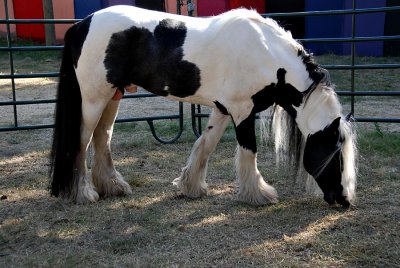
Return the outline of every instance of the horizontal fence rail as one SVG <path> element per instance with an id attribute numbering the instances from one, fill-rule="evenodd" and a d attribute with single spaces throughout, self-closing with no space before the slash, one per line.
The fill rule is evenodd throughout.
<path id="1" fill-rule="evenodd" d="M 400 69 L 400 64 L 387 63 L 375 64 L 355 64 L 355 55 L 354 47 L 356 43 L 380 41 L 400 41 L 400 35 L 364 37 L 355 36 L 355 16 L 359 14 L 398 12 L 400 11 L 400 6 L 388 7 L 356 9 L 354 0 L 353 1 L 353 8 L 344 10 L 332 10 L 316 11 L 281 13 L 270 13 L 261 15 L 274 18 L 293 17 L 321 16 L 344 15 L 352 15 L 352 22 L 351 37 L 330 38 L 304 38 L 299 40 L 302 44 L 311 43 L 349 43 L 352 45 L 351 52 L 351 64 L 339 64 L 323 65 L 322 67 L 331 70 L 349 70 L 351 73 L 351 88 L 336 92 L 340 95 L 350 97 L 351 107 L 351 111 L 355 116 L 356 122 L 371 122 L 400 123 L 400 118 L 386 118 L 358 117 L 355 108 L 355 96 L 391 96 L 396 97 L 400 96 L 400 91 L 386 91 L 378 89 L 369 91 L 356 91 L 354 78 L 356 70 L 375 70 L 396 69 Z M 28 45 L 26 46 L 14 45 L 10 28 L 10 25 L 33 24 L 72 24 L 81 20 L 75 19 L 10 19 L 8 15 L 7 1 L 4 2 L 6 14 L 6 19 L 0 19 L 0 24 L 6 25 L 7 29 L 7 45 L 0 47 L 0 53 L 9 53 L 9 73 L 0 74 L 0 79 L 7 79 L 11 81 L 12 100 L 6 101 L 0 101 L 0 107 L 9 106 L 13 107 L 14 122 L 12 126 L 0 127 L 0 131 L 8 131 L 32 129 L 53 128 L 54 124 L 30 125 L 20 125 L 18 122 L 18 106 L 23 105 L 48 104 L 55 103 L 56 99 L 24 100 L 18 100 L 16 96 L 15 80 L 26 78 L 55 78 L 59 77 L 59 72 L 16 73 L 14 66 L 14 53 L 19 52 L 61 51 L 63 46 L 58 45 L 46 46 Z M 169 143 L 174 141 L 179 138 L 183 130 L 183 107 L 180 102 L 177 114 L 143 117 L 118 118 L 116 122 L 120 123 L 125 122 L 147 121 L 154 137 L 161 142 Z M 169 120 L 171 119 L 178 120 L 180 128 L 176 136 L 170 140 L 164 140 L 158 137 L 156 133 L 153 121 L 158 120 Z M 201 134 L 201 118 L 207 117 L 208 113 L 202 113 L 200 106 L 192 105 L 191 111 L 193 131 L 197 136 Z M 143 93 L 143 94 L 124 95 L 124 99 L 130 99 L 154 97 L 156 95 Z"/>
<path id="2" fill-rule="evenodd" d="M 57 45 L 47 45 L 39 46 L 33 45 L 23 46 L 13 45 L 11 30 L 9 25 L 34 24 L 71 24 L 81 21 L 78 19 L 10 19 L 8 13 L 7 0 L 4 1 L 6 15 L 6 19 L 0 19 L 0 24 L 5 24 L 7 27 L 7 46 L 0 47 L 0 53 L 5 52 L 9 52 L 10 66 L 10 74 L 0 74 L 0 79 L 10 79 L 13 100 L 9 101 L 0 101 L 0 106 L 13 106 L 14 121 L 12 126 L 4 127 L 0 127 L 0 132 L 5 131 L 27 130 L 38 129 L 53 128 L 55 124 L 24 125 L 20 125 L 18 121 L 18 113 L 17 106 L 24 105 L 51 104 L 56 103 L 56 99 L 26 100 L 17 100 L 16 95 L 15 79 L 30 78 L 58 78 L 61 74 L 57 72 L 21 73 L 23 74 L 15 73 L 13 52 L 59 51 L 63 50 L 63 46 Z M 147 122 L 150 128 L 151 133 L 156 140 L 162 143 L 173 143 L 180 137 L 183 131 L 183 104 L 179 102 L 176 114 L 152 116 L 131 117 L 123 118 L 117 118 L 116 123 L 136 122 L 143 121 Z M 157 133 L 153 122 L 158 120 L 178 120 L 179 128 L 175 137 L 168 139 L 161 138 Z M 129 94 L 123 96 L 123 99 L 136 99 L 154 97 L 159 97 L 150 93 L 138 93 L 133 95 Z"/>
<path id="3" fill-rule="evenodd" d="M 297 17 L 316 16 L 339 15 L 352 15 L 372 13 L 385 12 L 393 12 L 400 11 L 400 6 L 394 6 L 392 7 L 384 7 L 370 8 L 356 9 L 356 8 L 341 10 L 334 10 L 312 11 L 299 12 L 281 13 L 269 13 L 263 14 L 264 16 L 273 17 Z M 353 5 L 354 7 L 355 3 L 353 0 Z"/>
<path id="4" fill-rule="evenodd" d="M 359 9 L 355 8 L 355 0 L 353 0 L 353 8 L 345 10 L 310 11 L 306 12 L 276 13 L 272 13 L 264 14 L 264 16 L 273 17 L 300 17 L 313 16 L 352 15 L 352 20 L 351 31 L 352 37 L 338 38 L 315 38 L 299 39 L 300 42 L 305 43 L 341 43 L 348 42 L 352 44 L 351 56 L 352 64 L 321 65 L 322 67 L 331 70 L 351 70 L 351 90 L 337 91 L 339 96 L 351 96 L 351 110 L 352 114 L 355 114 L 354 104 L 355 106 L 355 96 L 400 96 L 400 91 L 355 91 L 354 79 L 355 75 L 354 70 L 383 69 L 400 69 L 400 64 L 355 64 L 355 51 L 354 44 L 360 42 L 385 41 L 393 41 L 400 40 L 400 35 L 390 36 L 358 37 L 355 36 L 356 21 L 355 16 L 358 14 L 365 14 L 385 12 L 400 12 L 400 6 L 368 8 Z M 361 117 L 356 116 L 355 119 L 358 122 L 371 122 L 400 123 L 400 118 L 383 118 Z"/>

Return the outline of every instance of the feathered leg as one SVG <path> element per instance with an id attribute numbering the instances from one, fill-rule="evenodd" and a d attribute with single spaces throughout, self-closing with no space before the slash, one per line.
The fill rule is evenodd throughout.
<path id="1" fill-rule="evenodd" d="M 119 101 L 115 100 L 110 100 L 103 112 L 100 120 L 96 127 L 93 137 L 94 151 L 94 161 L 92 169 L 92 176 L 94 184 L 99 194 L 105 197 L 110 196 L 114 196 L 133 193 L 129 185 L 123 178 L 120 173 L 116 171 L 113 162 L 110 145 L 113 131 L 114 122 L 118 112 L 119 105 Z"/>
<path id="2" fill-rule="evenodd" d="M 214 150 L 223 134 L 226 127 L 229 122 L 230 117 L 221 113 L 216 107 L 212 112 L 209 119 L 206 129 L 196 142 L 194 145 L 186 166 L 182 169 L 182 173 L 180 177 L 176 178 L 173 182 L 183 193 L 185 195 L 192 198 L 197 198 L 207 194 L 207 184 L 205 180 L 208 166 L 209 157 Z"/>
<path id="3" fill-rule="evenodd" d="M 257 167 L 257 152 L 255 130 L 255 115 L 251 113 L 249 117 L 236 126 L 236 131 L 238 143 L 238 147 L 236 157 L 236 170 L 239 183 L 239 187 L 238 200 L 253 205 L 263 205 L 269 202 L 273 203 L 277 202 L 277 193 L 274 188 L 265 182 Z"/>

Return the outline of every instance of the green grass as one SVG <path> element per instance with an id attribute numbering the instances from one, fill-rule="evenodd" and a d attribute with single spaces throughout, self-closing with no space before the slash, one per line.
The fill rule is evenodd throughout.
<path id="1" fill-rule="evenodd" d="M 400 133 L 386 133 L 379 131 L 369 131 L 367 132 L 361 132 L 358 138 L 358 142 L 360 149 L 365 154 L 376 154 L 382 157 L 396 157 L 400 156 Z"/>
<path id="2" fill-rule="evenodd" d="M 380 70 L 354 70 L 355 78 L 354 82 L 356 91 L 369 91 L 384 90 L 382 91 L 400 90 L 400 86 L 398 77 L 400 76 L 400 69 L 382 69 Z M 345 90 L 351 90 L 351 70 L 330 70 L 331 80 L 336 85 L 336 89 L 340 91 Z M 355 65 L 368 64 L 375 64 L 400 63 L 400 57 L 355 57 Z M 348 65 L 351 64 L 351 56 L 324 55 L 315 57 L 320 64 L 326 64 L 330 65 L 337 64 L 344 64 Z"/>
<path id="3" fill-rule="evenodd" d="M 22 74 L 28 73 L 49 72 L 54 72 L 58 71 L 61 58 L 61 51 L 16 51 L 12 53 L 14 65 L 14 72 Z M 0 52 L 0 73 L 10 73 L 10 56 L 9 52 Z M 22 40 L 18 39 L 19 40 L 13 40 L 12 45 L 15 46 L 42 46 L 44 45 L 33 41 Z M 0 37 L 0 47 L 7 47 L 8 45 L 6 39 Z"/>

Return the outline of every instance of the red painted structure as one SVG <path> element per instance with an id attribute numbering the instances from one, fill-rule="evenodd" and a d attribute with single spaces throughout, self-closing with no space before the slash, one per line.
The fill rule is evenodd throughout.
<path id="1" fill-rule="evenodd" d="M 220 14 L 228 10 L 228 2 L 225 0 L 218 0 L 220 1 L 214 0 L 198 0 L 197 7 L 197 12 L 198 16 L 211 16 Z"/>
<path id="2" fill-rule="evenodd" d="M 266 0 L 229 0 L 228 3 L 228 7 L 229 9 L 233 9 L 241 7 L 244 7 L 249 9 L 253 9 L 257 10 L 258 13 L 265 13 Z"/>
<path id="3" fill-rule="evenodd" d="M 14 0 L 13 2 L 15 18 L 22 19 L 43 19 L 44 15 L 43 14 L 43 7 L 42 0 L 28 0 L 30 1 L 22 0 Z M 36 40 L 44 40 L 45 36 L 44 25 L 42 24 L 17 24 L 16 27 L 17 36 L 25 39 Z"/>
<path id="4" fill-rule="evenodd" d="M 266 7 L 265 9 L 266 4 L 266 0 L 218 0 L 220 1 L 212 0 L 198 0 L 197 7 L 198 16 L 211 16 L 220 14 L 228 10 L 243 7 L 256 10 L 260 13 L 265 13 Z"/>

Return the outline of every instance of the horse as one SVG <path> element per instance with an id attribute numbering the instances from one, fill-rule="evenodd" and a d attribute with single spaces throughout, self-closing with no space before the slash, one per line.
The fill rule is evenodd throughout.
<path id="1" fill-rule="evenodd" d="M 233 121 L 238 144 L 235 163 L 239 186 L 237 196 L 238 200 L 255 206 L 278 202 L 278 195 L 274 187 L 266 182 L 257 167 L 257 149 L 255 127 L 256 114 L 274 106 L 272 125 L 277 153 L 291 157 L 298 167 L 314 178 L 329 205 L 338 204 L 346 208 L 354 203 L 356 183 L 356 137 L 350 120 L 342 115 L 342 109 L 327 72 L 317 63 L 312 55 L 286 31 L 270 18 L 264 18 L 255 11 L 244 9 L 236 9 L 214 17 L 196 18 L 146 10 L 130 6 L 113 6 L 94 13 L 69 28 L 65 36 L 55 112 L 55 125 L 50 160 L 50 195 L 79 203 L 97 202 L 100 198 L 131 194 L 132 189 L 115 167 L 112 159 L 110 146 L 115 118 L 118 112 L 119 100 L 126 90 L 136 91 L 137 86 L 157 95 L 173 100 L 208 106 L 212 108 L 205 130 L 194 144 L 186 165 L 173 183 L 186 197 L 197 198 L 207 195 L 206 175 L 209 159 L 229 122 Z M 87 169 L 86 159 L 89 145 L 92 141 L 94 151 L 91 177 Z"/>

